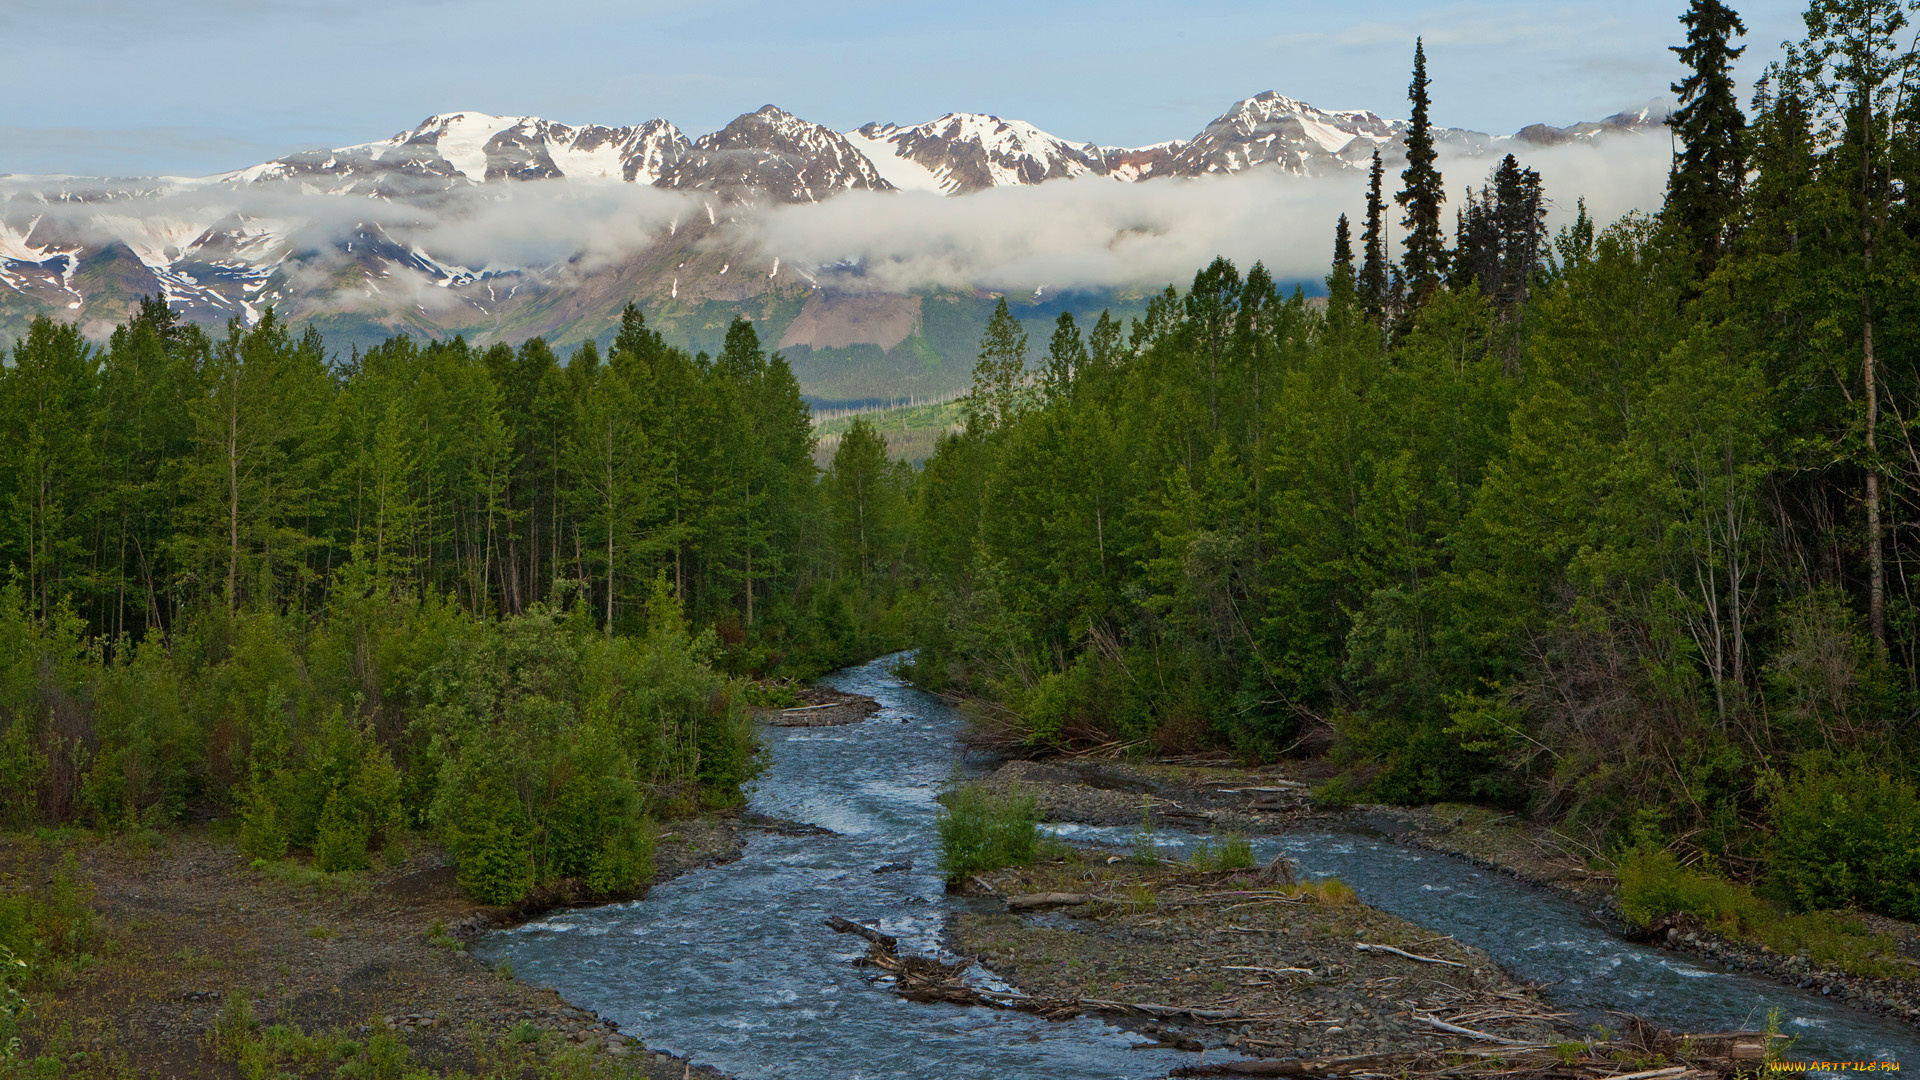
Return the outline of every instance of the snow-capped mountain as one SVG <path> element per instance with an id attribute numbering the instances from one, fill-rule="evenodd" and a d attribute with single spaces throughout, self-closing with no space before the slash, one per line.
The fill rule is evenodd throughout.
<path id="1" fill-rule="evenodd" d="M 918 191 L 960 197 L 986 189 L 1069 181 L 1137 183 L 1268 170 L 1305 177 L 1363 171 L 1376 149 L 1397 169 L 1407 124 L 1363 110 L 1330 111 L 1270 91 L 1239 102 L 1191 137 L 1126 149 L 1064 139 L 1024 122 L 979 113 L 951 113 L 915 126 L 873 123 L 843 133 L 768 105 L 694 141 L 663 118 L 623 127 L 569 125 L 534 117 L 442 112 L 384 140 L 296 154 L 209 177 L 118 180 L 0 177 L 0 337 L 12 336 L 34 315 L 47 314 L 102 328 L 121 318 L 142 294 L 161 293 L 195 321 L 253 320 L 270 304 L 294 319 L 347 311 L 420 332 L 548 333 L 573 320 L 597 318 L 636 296 L 681 301 L 750 296 L 812 282 L 811 271 L 758 247 L 746 224 L 768 204 L 812 204 L 849 191 Z M 617 253 L 555 252 L 524 243 L 509 252 L 475 250 L 470 235 L 462 259 L 446 252 L 430 226 L 486 213 L 512 220 L 503 197 L 517 191 L 606 192 L 632 185 L 707 195 L 703 211 L 681 212 L 616 243 Z M 1666 112 L 1652 105 L 1567 129 L 1538 124 L 1503 138 L 1454 128 L 1435 131 L 1443 149 L 1467 158 L 1659 128 Z M 609 208 L 608 229 L 637 228 Z"/>
<path id="2" fill-rule="evenodd" d="M 893 190 L 873 163 L 844 136 L 820 124 L 808 122 L 770 104 L 737 118 L 720 131 L 702 137 L 655 181 L 656 185 L 677 190 L 712 191 L 750 201 L 758 194 L 785 203 L 813 202 L 846 190 Z"/>
<path id="3" fill-rule="evenodd" d="M 983 114 L 949 113 L 931 122 L 911 127 L 870 123 L 847 135 L 898 189 L 937 191 L 951 195 L 1000 186 L 1037 184 L 1050 180 L 1111 173 L 1106 149 L 1091 143 L 1071 143 L 1023 122 Z"/>
<path id="4" fill-rule="evenodd" d="M 310 191 L 402 197 L 429 195 L 463 183 L 566 178 L 655 183 L 686 154 L 692 144 L 672 123 L 658 119 L 617 129 L 596 125 L 576 127 L 532 117 L 498 117 L 469 111 L 434 115 L 412 129 L 377 142 L 297 154 L 210 179 L 233 185 L 288 183 Z"/>
<path id="5" fill-rule="evenodd" d="M 1363 110 L 1328 112 L 1271 91 L 1244 100 L 1206 126 L 1197 136 L 1179 148 L 1154 175 L 1196 176 L 1232 172 L 1268 165 L 1301 175 L 1313 175 L 1365 165 L 1375 150 L 1385 148 L 1404 133 L 1404 122 L 1397 127 L 1372 112 Z"/>

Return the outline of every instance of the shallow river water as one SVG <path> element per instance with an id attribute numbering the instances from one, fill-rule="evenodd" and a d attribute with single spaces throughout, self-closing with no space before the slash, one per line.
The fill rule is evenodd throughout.
<path id="1" fill-rule="evenodd" d="M 948 706 L 894 678 L 885 659 L 836 673 L 823 683 L 876 698 L 883 709 L 864 723 L 834 728 L 768 728 L 770 767 L 755 785 L 752 810 L 833 830 L 834 836 L 752 835 L 741 860 L 684 874 L 637 902 L 561 913 L 484 939 L 475 952 L 488 962 L 508 958 L 520 979 L 554 988 L 648 1041 L 741 1078 L 811 1080 L 1098 1080 L 1157 1077 L 1195 1055 L 1129 1049 L 1144 1038 L 1090 1017 L 1058 1024 L 996 1010 L 908 1003 L 871 984 L 871 971 L 850 964 L 866 946 L 822 925 L 833 914 L 876 925 L 900 938 L 902 952 L 935 951 L 943 919 L 965 901 L 945 896 L 937 871 L 934 796 L 956 767 L 961 719 Z M 1262 857 L 1283 849 L 1309 876 L 1339 875 L 1370 904 L 1485 949 L 1513 974 L 1550 985 L 1549 997 L 1599 1023 L 1610 1009 L 1636 1013 L 1669 1027 L 1699 1031 L 1759 1026 L 1778 1007 L 1800 1058 L 1920 1060 L 1920 1038 L 1912 1028 L 1796 991 L 1620 939 L 1571 901 L 1457 860 L 1356 833 L 1297 833 L 1255 842 Z M 1126 843 L 1130 831 L 1063 826 L 1056 831 L 1077 839 Z M 1159 840 L 1177 849 L 1194 838 L 1162 833 Z M 909 860 L 911 870 L 874 872 Z"/>

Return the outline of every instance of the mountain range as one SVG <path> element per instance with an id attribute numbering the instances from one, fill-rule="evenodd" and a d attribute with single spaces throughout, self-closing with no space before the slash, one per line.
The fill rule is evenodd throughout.
<path id="1" fill-rule="evenodd" d="M 0 176 L 0 340 L 16 335 L 37 314 L 78 321 L 93 335 L 125 317 L 138 296 L 160 293 L 194 322 L 253 321 L 270 304 L 284 317 L 355 338 L 404 331 L 435 336 L 459 332 L 480 340 L 593 336 L 628 300 L 638 300 L 694 344 L 739 312 L 768 323 L 763 334 L 790 350 L 845 349 L 866 344 L 886 353 L 917 335 L 924 354 L 928 337 L 921 297 L 850 297 L 823 278 L 824 268 L 780 259 L 740 227 L 743 220 L 780 205 L 819 203 L 846 192 L 929 192 L 957 198 L 996 188 L 1090 179 L 1139 184 L 1267 170 L 1309 178 L 1364 171 L 1376 150 L 1396 169 L 1407 124 L 1363 110 L 1330 111 L 1270 91 L 1240 101 L 1191 137 L 1140 147 L 1114 147 L 1063 139 L 1020 121 L 956 112 L 913 126 L 873 122 L 843 133 L 769 105 L 694 139 L 662 118 L 620 128 L 461 112 L 439 114 L 385 140 L 297 154 L 209 177 L 120 179 Z M 577 250 L 436 252 L 430 223 L 500 214 L 514 193 L 562 190 L 569 198 L 610 196 L 646 186 L 680 196 L 652 208 L 663 219 L 649 227 L 618 200 L 607 204 L 608 226 L 638 229 L 630 241 L 588 260 Z M 1470 158 L 1659 129 L 1666 114 L 1650 107 L 1567 128 L 1533 125 L 1507 137 L 1451 128 L 1436 131 L 1443 153 Z"/>

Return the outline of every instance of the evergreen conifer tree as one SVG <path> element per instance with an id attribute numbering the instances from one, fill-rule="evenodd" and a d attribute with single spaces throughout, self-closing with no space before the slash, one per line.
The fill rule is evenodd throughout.
<path id="1" fill-rule="evenodd" d="M 1403 187 L 1395 199 L 1405 210 L 1403 225 L 1406 230 L 1402 266 L 1410 307 L 1416 309 L 1425 303 L 1440 285 L 1446 270 L 1447 255 L 1441 221 L 1441 208 L 1445 198 L 1441 175 L 1435 166 L 1437 151 L 1431 131 L 1429 85 L 1423 41 L 1417 40 L 1409 97 L 1412 107 L 1409 130 L 1405 138 L 1407 166 L 1402 173 Z"/>
<path id="2" fill-rule="evenodd" d="M 1366 222 L 1361 236 L 1362 262 L 1357 282 L 1360 305 L 1367 316 L 1376 321 L 1384 320 L 1387 308 L 1389 284 L 1383 189 L 1384 165 L 1376 149 L 1370 166 Z"/>
<path id="3" fill-rule="evenodd" d="M 1687 28 L 1687 44 L 1671 48 L 1690 71 L 1685 79 L 1671 86 L 1681 105 L 1669 120 L 1682 146 L 1674 155 L 1665 210 L 1670 223 L 1690 238 L 1700 258 L 1703 276 L 1719 261 L 1747 173 L 1747 124 L 1736 97 L 1731 65 L 1745 50 L 1729 44 L 1746 30 L 1738 15 L 1720 0 L 1694 0 L 1681 21 Z"/>
<path id="4" fill-rule="evenodd" d="M 1056 322 L 1056 326 L 1041 373 L 1041 389 L 1046 402 L 1054 402 L 1070 394 L 1075 377 L 1086 367 L 1088 360 L 1086 346 L 1076 322 L 1070 312 L 1062 312 Z"/>
<path id="5" fill-rule="evenodd" d="M 1468 189 L 1465 204 L 1457 215 L 1456 244 L 1449 281 L 1456 291 L 1476 284 L 1482 294 L 1492 299 L 1503 317 L 1512 317 L 1527 299 L 1545 253 L 1544 197 L 1540 177 L 1533 169 L 1521 167 L 1513 155 L 1507 155 L 1480 191 Z"/>
<path id="6" fill-rule="evenodd" d="M 974 371 L 972 391 L 965 405 L 969 417 L 990 427 L 1007 424 L 1024 403 L 1028 339 L 1027 333 L 1012 315 L 1003 296 L 999 301 L 990 317 L 982 338 L 980 355 Z"/>

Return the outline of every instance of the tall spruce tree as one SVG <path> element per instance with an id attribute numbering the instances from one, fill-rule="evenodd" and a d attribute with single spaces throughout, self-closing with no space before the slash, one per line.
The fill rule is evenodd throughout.
<path id="1" fill-rule="evenodd" d="M 1747 172 L 1747 124 L 1737 100 L 1731 64 L 1744 53 L 1744 47 L 1731 47 L 1730 41 L 1746 32 L 1739 15 L 1720 0 L 1692 0 L 1689 11 L 1680 18 L 1687 29 L 1687 44 L 1671 49 L 1690 70 L 1686 78 L 1671 86 L 1681 105 L 1669 121 L 1681 144 L 1673 159 L 1665 213 L 1670 223 L 1691 240 L 1700 257 L 1702 274 L 1710 273 L 1721 257 Z"/>
<path id="2" fill-rule="evenodd" d="M 982 338 L 980 354 L 973 374 L 973 386 L 965 405 L 968 417 L 989 427 L 1005 425 L 1025 404 L 1028 334 L 1011 314 L 1005 299 L 1001 297 L 990 317 Z"/>
<path id="3" fill-rule="evenodd" d="M 1373 320 L 1382 321 L 1386 315 L 1389 295 L 1389 281 L 1383 188 L 1384 167 L 1380 155 L 1376 149 L 1370 165 L 1366 223 L 1361 236 L 1362 262 L 1357 282 L 1357 288 L 1361 309 Z"/>
<path id="4" fill-rule="evenodd" d="M 1410 311 L 1419 309 L 1439 287 L 1446 271 L 1447 254 L 1440 215 L 1445 196 L 1441 175 L 1436 167 L 1437 153 L 1431 128 L 1429 86 L 1423 40 L 1417 39 L 1409 97 L 1412 107 L 1409 128 L 1405 139 L 1407 166 L 1402 173 L 1403 187 L 1395 199 L 1405 210 L 1403 225 L 1406 231 L 1402 264 Z"/>
<path id="5" fill-rule="evenodd" d="M 1457 215 L 1457 231 L 1449 284 L 1457 290 L 1475 286 L 1492 301 L 1503 318 L 1513 318 L 1529 297 L 1532 284 L 1541 268 L 1546 242 L 1544 194 L 1538 172 L 1520 166 L 1514 156 L 1509 153 L 1479 192 L 1468 188 L 1465 204 Z"/>
<path id="6" fill-rule="evenodd" d="M 1334 273 L 1340 273 L 1343 269 L 1346 275 L 1350 278 L 1354 271 L 1354 264 L 1351 229 L 1347 214 L 1341 213 L 1336 224 L 1334 254 Z"/>

